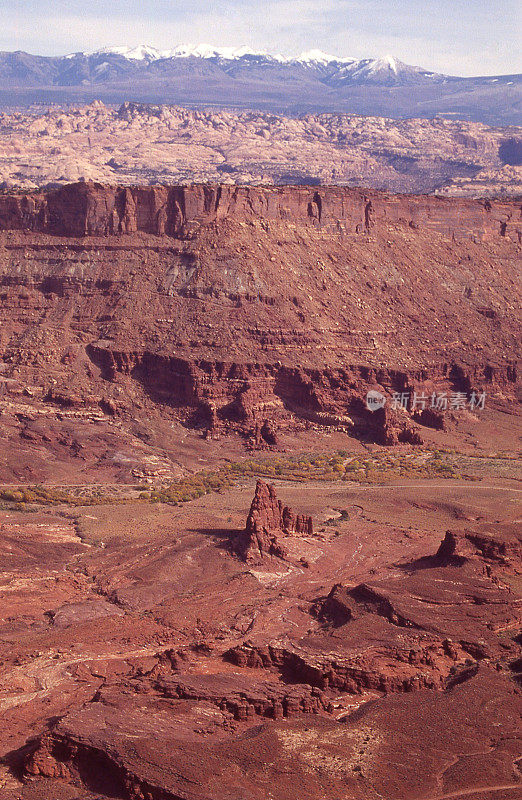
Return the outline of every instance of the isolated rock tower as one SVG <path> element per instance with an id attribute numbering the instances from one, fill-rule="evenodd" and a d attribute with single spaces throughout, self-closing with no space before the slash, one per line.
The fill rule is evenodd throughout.
<path id="1" fill-rule="evenodd" d="M 313 535 L 313 525 L 311 516 L 295 514 L 289 507 L 284 505 L 277 497 L 274 487 L 259 480 L 247 519 L 245 530 L 239 540 L 237 549 L 240 556 L 246 561 L 258 561 L 268 556 L 274 556 L 283 558 L 286 554 L 282 538 L 289 535 Z"/>

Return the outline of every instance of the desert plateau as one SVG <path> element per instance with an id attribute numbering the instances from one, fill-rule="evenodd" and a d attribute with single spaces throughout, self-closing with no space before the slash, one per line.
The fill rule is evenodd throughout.
<path id="1" fill-rule="evenodd" d="M 122 0 L 108 4 L 102 0 L 3 0 L 0 36 L 0 800 L 522 800 L 522 79 L 519 2 L 439 0 L 232 0 Z"/>
<path id="2" fill-rule="evenodd" d="M 514 125 L 495 126 L 458 119 L 395 119 L 384 117 L 326 113 L 288 116 L 253 110 L 238 111 L 207 107 L 192 109 L 186 107 L 128 102 L 113 107 L 95 99 L 90 105 L 32 106 L 18 109 L 0 108 L 0 188 L 4 190 L 46 188 L 83 180 L 120 185 L 197 182 L 222 183 L 237 185 L 340 185 L 406 193 L 432 193 L 444 196 L 493 197 L 518 197 L 522 195 L 522 127 Z"/>
<path id="3" fill-rule="evenodd" d="M 516 800 L 522 792 L 520 441 L 520 302 L 521 206 L 514 198 L 443 197 L 334 186 L 124 185 L 85 181 L 53 188 L 6 191 L 0 196 L 0 610 L 1 800 L 451 800 Z"/>

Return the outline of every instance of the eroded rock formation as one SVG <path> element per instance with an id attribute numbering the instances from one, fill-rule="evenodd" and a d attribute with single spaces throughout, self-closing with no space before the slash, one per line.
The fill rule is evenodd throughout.
<path id="1" fill-rule="evenodd" d="M 365 186 L 393 191 L 481 197 L 514 196 L 521 195 L 520 129 L 488 126 L 471 122 L 436 118 L 427 120 L 327 114 L 286 117 L 261 112 L 237 113 L 220 109 L 202 110 L 127 102 L 118 110 L 97 102 L 82 107 L 8 112 L 0 113 L 0 185 L 29 189 L 83 179 L 122 185 L 172 183 L 186 180 L 188 174 L 195 182 L 216 183 L 222 181 L 243 185 L 297 184 Z M 319 209 L 310 199 L 312 214 Z M 231 82 L 237 92 L 237 79 Z"/>
<path id="2" fill-rule="evenodd" d="M 515 567 L 522 571 L 522 533 L 519 525 L 514 524 L 510 525 L 483 525 L 474 529 L 462 530 L 448 530 L 437 552 L 437 558 L 443 561 L 450 561 L 456 559 L 482 558 L 489 562 Z"/>
<path id="3" fill-rule="evenodd" d="M 296 514 L 277 497 L 274 486 L 258 480 L 255 493 L 247 519 L 245 530 L 238 539 L 237 546 L 238 553 L 246 561 L 252 562 L 259 561 L 268 556 L 285 557 L 286 551 L 283 538 L 294 534 L 308 536 L 313 535 L 313 522 L 310 516 Z"/>

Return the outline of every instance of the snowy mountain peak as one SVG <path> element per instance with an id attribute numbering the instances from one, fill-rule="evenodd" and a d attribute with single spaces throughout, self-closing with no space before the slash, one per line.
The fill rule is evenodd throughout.
<path id="1" fill-rule="evenodd" d="M 153 47 L 146 45 L 139 45 L 134 47 L 120 46 L 108 47 L 97 50 L 91 55 L 120 55 L 129 60 L 151 60 L 149 61 L 156 60 L 162 57 L 161 51 Z"/>
<path id="2" fill-rule="evenodd" d="M 228 60 L 236 60 L 248 56 L 262 56 L 266 57 L 269 55 L 264 51 L 256 51 L 246 46 L 234 47 L 217 47 L 203 43 L 195 45 L 179 45 L 171 51 L 165 51 L 162 57 L 194 57 L 207 59 L 212 58 L 222 58 Z"/>
<path id="3" fill-rule="evenodd" d="M 160 49 L 147 45 L 106 47 L 93 52 L 89 55 L 119 55 L 129 60 L 142 61 L 153 61 L 161 59 L 178 58 L 196 58 L 209 59 L 218 58 L 233 61 L 248 57 L 263 58 L 281 63 L 295 63 L 329 65 L 327 64 L 351 64 L 357 60 L 350 57 L 341 57 L 329 54 L 317 49 L 312 49 L 303 53 L 297 57 L 286 57 L 279 54 L 271 54 L 263 50 L 256 50 L 244 45 L 239 47 L 227 46 L 219 47 L 203 43 L 197 44 L 180 44 L 171 49 Z"/>
<path id="4" fill-rule="evenodd" d="M 399 62 L 392 55 L 387 55 L 374 61 L 374 68 L 377 72 L 377 70 L 388 69 L 392 70 L 396 74 L 398 74 L 398 66 Z"/>
<path id="5" fill-rule="evenodd" d="M 181 44 L 172 49 L 161 50 L 147 45 L 139 45 L 135 47 L 119 46 L 107 47 L 96 51 L 91 55 L 106 55 L 111 54 L 120 55 L 129 60 L 146 60 L 150 61 L 173 58 L 187 58 L 192 57 L 205 59 L 216 58 L 222 58 L 228 60 L 236 60 L 246 56 L 265 57 L 271 57 L 264 51 L 256 51 L 246 46 L 234 47 L 218 47 L 204 43 L 197 44 Z M 277 59 L 282 57 L 272 56 Z"/>
<path id="6" fill-rule="evenodd" d="M 290 61 L 294 61 L 304 63 L 310 63 L 326 65 L 332 63 L 351 63 L 357 61 L 354 58 L 340 57 L 328 54 L 318 49 L 313 49 L 302 53 L 297 59 L 287 59 Z"/>

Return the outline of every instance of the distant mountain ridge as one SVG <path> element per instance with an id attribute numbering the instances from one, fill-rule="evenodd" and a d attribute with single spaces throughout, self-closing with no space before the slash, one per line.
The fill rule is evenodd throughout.
<path id="1" fill-rule="evenodd" d="M 112 104 L 131 99 L 143 102 L 161 102 L 191 105 L 212 105 L 290 113 L 341 112 L 387 116 L 395 118 L 447 116 L 495 124 L 517 124 L 521 121 L 522 75 L 512 75 L 465 78 L 446 75 L 407 64 L 392 56 L 363 59 L 330 55 L 319 50 L 311 50 L 293 58 L 242 47 L 218 47 L 200 44 L 178 46 L 170 50 L 161 50 L 147 45 L 108 47 L 91 53 L 81 52 L 55 57 L 33 55 L 23 52 L 0 52 L 0 105 L 26 105 L 36 102 L 84 102 L 97 97 Z"/>
<path id="2" fill-rule="evenodd" d="M 253 50 L 246 46 L 234 47 L 217 47 L 203 43 L 197 44 L 181 44 L 172 49 L 160 49 L 147 45 L 138 45 L 134 47 L 120 46 L 102 48 L 90 53 L 73 53 L 66 57 L 70 58 L 79 55 L 120 55 L 127 59 L 153 61 L 162 59 L 195 57 L 208 59 L 215 58 L 226 60 L 236 60 L 244 58 L 257 58 L 280 63 L 306 62 L 329 63 L 345 63 L 354 62 L 358 59 L 329 55 L 318 49 L 307 51 L 296 57 L 286 57 L 280 54 L 272 54 L 264 50 Z"/>
<path id="3" fill-rule="evenodd" d="M 375 59 L 359 59 L 330 55 L 319 50 L 311 50 L 294 57 L 285 57 L 279 54 L 272 55 L 264 51 L 257 51 L 244 47 L 215 47 L 204 44 L 194 45 L 180 45 L 170 50 L 162 50 L 146 45 L 140 45 L 135 47 L 119 46 L 100 49 L 90 53 L 80 52 L 58 57 L 33 56 L 24 52 L 0 53 L 0 67 L 2 78 L 24 83 L 32 78 L 45 83 L 51 78 L 54 85 L 75 85 L 70 81 L 75 81 L 79 84 L 86 80 L 101 83 L 110 69 L 122 72 L 144 72 L 164 69 L 168 66 L 193 60 L 213 62 L 226 72 L 240 65 L 245 67 L 270 66 L 306 68 L 317 71 L 319 79 L 328 84 L 338 85 L 344 82 L 367 82 L 398 85 L 405 81 L 409 84 L 413 78 L 419 81 L 426 79 L 444 81 L 447 76 L 409 65 L 390 55 Z"/>

